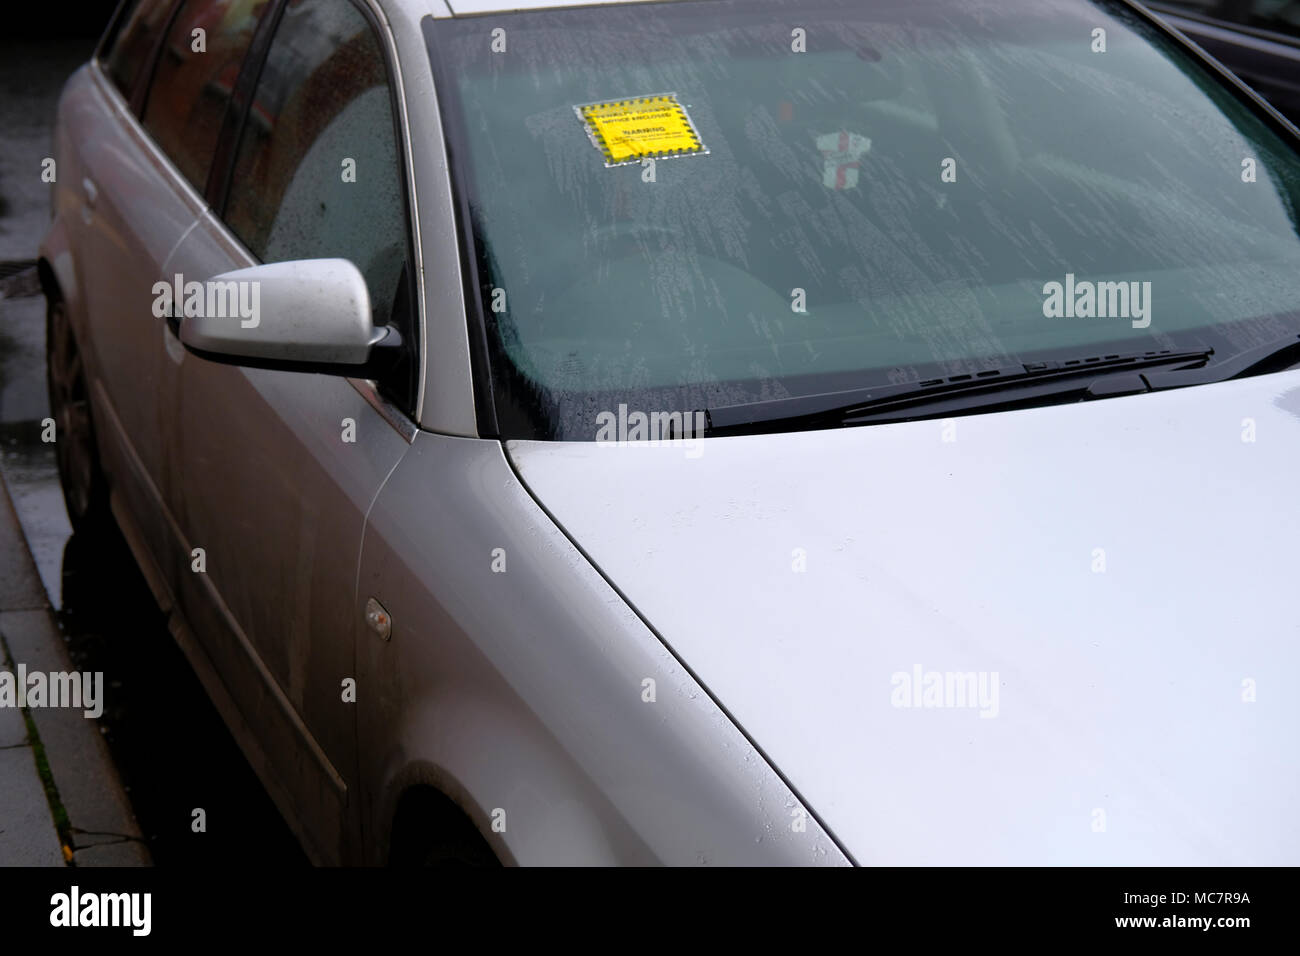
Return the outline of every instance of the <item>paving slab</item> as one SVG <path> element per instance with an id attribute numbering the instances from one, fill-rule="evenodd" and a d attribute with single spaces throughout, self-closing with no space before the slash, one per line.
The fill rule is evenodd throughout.
<path id="1" fill-rule="evenodd" d="M 150 866 L 151 862 L 147 851 L 142 843 L 135 841 L 120 841 L 111 843 L 98 844 L 79 849 L 74 854 L 74 862 L 79 867 Z"/>
<path id="2" fill-rule="evenodd" d="M 83 708 L 29 708 L 29 712 L 41 742 L 55 787 L 72 828 L 72 850 L 101 849 L 86 859 L 113 859 L 119 866 L 129 860 L 148 863 L 140 832 L 97 720 L 85 718 Z M 0 581 L 0 643 L 7 652 L 7 669 L 23 664 L 29 672 L 76 672 L 48 602 L 0 473 Z M 0 827 L 16 842 L 0 851 L 0 864 L 6 863 L 3 853 L 24 858 L 41 855 L 40 847 L 52 840 L 57 852 L 51 865 L 64 865 L 60 843 L 30 746 L 0 750 L 7 762 L 0 777 Z M 11 708 L 0 723 L 0 744 L 18 734 L 11 718 L 23 716 Z M 34 792 L 40 797 L 35 810 L 26 804 Z M 121 842 L 124 848 L 108 851 L 112 839 Z M 101 693 L 109 692 L 106 679 Z M 26 832 L 34 826 L 43 832 Z"/>
<path id="3" fill-rule="evenodd" d="M 48 600 L 35 565 L 32 559 L 7 490 L 0 494 L 0 609 L 7 610 L 48 608 Z"/>
<path id="4" fill-rule="evenodd" d="M 67 708 L 32 708 L 30 713 L 43 746 L 62 803 L 74 828 L 78 830 L 138 839 L 141 835 L 96 720 L 86 718 L 82 710 Z M 24 662 L 29 671 L 70 672 L 74 670 L 61 637 L 48 612 L 42 611 L 0 612 L 0 631 L 15 661 Z"/>
<path id="5" fill-rule="evenodd" d="M 21 713 L 17 708 L 0 707 L 0 749 L 27 745 L 27 729 Z M 0 659 L 0 669 L 7 669 L 5 663 Z"/>
<path id="6" fill-rule="evenodd" d="M 0 750 L 0 866 L 65 866 L 60 844 L 43 787 L 37 774 L 32 748 L 24 746 Z"/>

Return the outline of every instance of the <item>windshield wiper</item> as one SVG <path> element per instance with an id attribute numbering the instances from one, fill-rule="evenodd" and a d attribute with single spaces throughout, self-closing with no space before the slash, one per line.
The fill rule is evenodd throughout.
<path id="1" fill-rule="evenodd" d="M 1165 370 L 1144 374 L 1143 377 L 1152 391 L 1208 383 L 1286 369 L 1300 360 L 1300 333 L 1291 333 L 1278 340 L 1249 348 L 1219 361 L 1197 367 Z"/>
<path id="2" fill-rule="evenodd" d="M 940 417 L 998 406 L 1015 407 L 1067 400 L 1074 395 L 1080 400 L 1205 384 L 1287 368 L 1300 361 L 1300 333 L 1291 333 L 1281 339 L 1241 351 L 1213 363 L 1214 348 L 1117 353 L 1074 359 L 1025 363 L 935 379 L 740 404 L 706 410 L 706 435 L 739 434 L 764 431 L 766 426 L 778 422 L 787 427 L 816 427 L 829 423 L 852 424 Z"/>
<path id="3" fill-rule="evenodd" d="M 1075 359 L 1031 362 L 916 382 L 882 385 L 706 409 L 706 435 L 739 434 L 762 431 L 776 421 L 787 427 L 815 427 L 829 423 L 852 424 L 868 421 L 937 417 L 988 405 L 1035 403 L 1079 393 L 1081 397 L 1097 397 L 1146 391 L 1151 387 L 1137 370 L 1163 366 L 1181 366 L 1168 374 L 1181 374 L 1187 370 L 1199 371 L 1215 353 L 1212 348 L 1181 351 L 1167 350 L 1106 354 Z"/>

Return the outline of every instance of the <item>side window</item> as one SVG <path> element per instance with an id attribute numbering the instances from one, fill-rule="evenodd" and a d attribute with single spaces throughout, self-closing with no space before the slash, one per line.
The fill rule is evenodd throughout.
<path id="1" fill-rule="evenodd" d="M 113 27 L 115 32 L 103 56 L 103 64 L 109 77 L 125 98 L 130 101 L 137 86 L 144 77 L 146 68 L 165 23 L 172 4 L 170 0 L 127 0 L 125 7 L 118 16 Z"/>
<path id="2" fill-rule="evenodd" d="M 178 11 L 159 56 L 145 105 L 143 124 L 192 185 L 202 194 L 228 102 L 258 24 L 270 6 L 270 0 L 186 0 Z"/>
<path id="3" fill-rule="evenodd" d="M 389 84 L 382 50 L 366 18 L 347 0 L 323 0 L 311 3 L 289 2 L 270 45 L 237 150 L 224 220 L 254 255 L 266 262 L 338 256 L 352 261 L 366 277 L 375 324 L 393 324 L 407 342 L 412 342 L 406 208 Z M 414 388 L 411 348 L 401 368 L 385 386 L 409 411 Z"/>

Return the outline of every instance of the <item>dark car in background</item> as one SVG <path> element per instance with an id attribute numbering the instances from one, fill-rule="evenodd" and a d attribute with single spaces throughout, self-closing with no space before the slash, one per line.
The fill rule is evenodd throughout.
<path id="1" fill-rule="evenodd" d="M 1225 65 L 1294 123 L 1300 124 L 1300 0 L 1160 0 L 1147 5 Z"/>

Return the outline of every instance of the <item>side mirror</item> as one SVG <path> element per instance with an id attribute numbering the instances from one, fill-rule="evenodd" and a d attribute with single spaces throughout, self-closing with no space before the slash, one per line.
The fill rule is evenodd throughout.
<path id="1" fill-rule="evenodd" d="M 315 259 L 270 263 L 224 273 L 202 283 L 202 304 L 196 308 L 196 290 L 186 285 L 185 298 L 177 300 L 171 327 L 187 350 L 200 357 L 225 364 L 376 378 L 398 355 L 401 338 L 394 328 L 373 326 L 367 282 L 354 264 L 345 259 Z"/>

